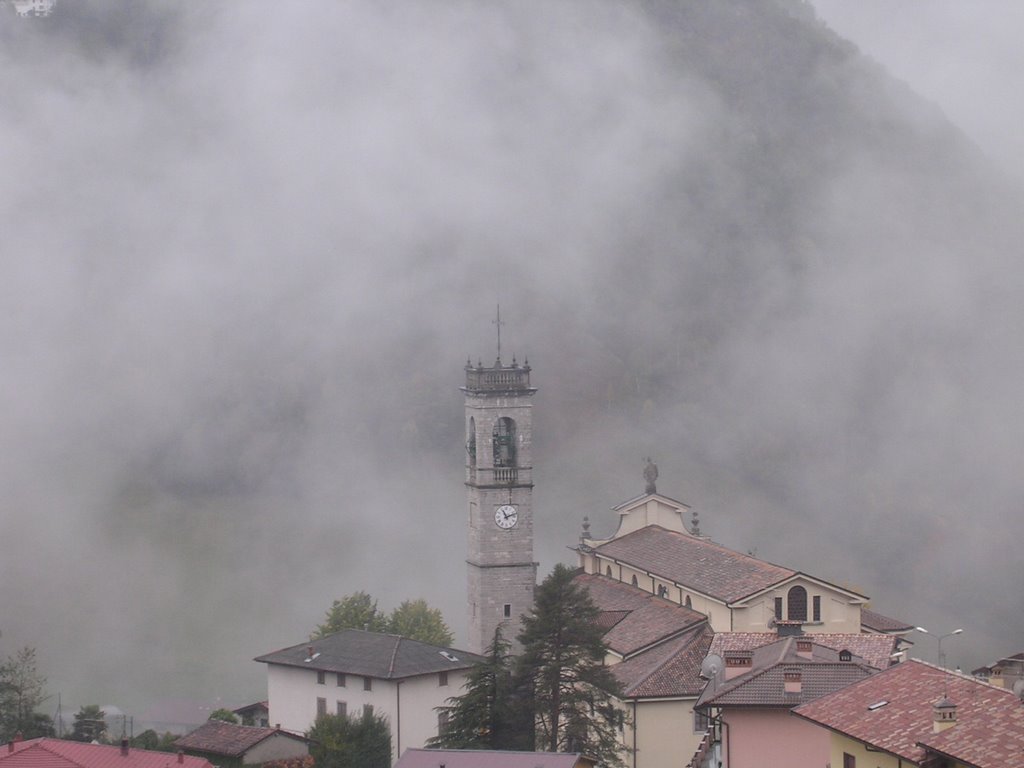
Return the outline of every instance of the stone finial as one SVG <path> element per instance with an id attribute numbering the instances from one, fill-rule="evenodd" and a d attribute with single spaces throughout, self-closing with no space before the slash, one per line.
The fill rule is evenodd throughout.
<path id="1" fill-rule="evenodd" d="M 656 493 L 656 482 L 658 475 L 658 470 L 657 466 L 650 457 L 645 457 L 646 464 L 643 471 L 643 475 L 646 483 L 645 490 L 646 494 L 652 494 Z"/>
<path id="2" fill-rule="evenodd" d="M 701 534 L 699 524 L 699 516 L 697 511 L 693 510 L 692 514 L 691 525 L 691 533 L 695 536 L 700 536 Z"/>
<path id="3" fill-rule="evenodd" d="M 588 516 L 583 516 L 582 529 L 580 535 L 580 544 L 579 546 L 580 550 L 586 552 L 591 551 L 591 548 L 587 542 L 590 538 L 590 522 Z"/>

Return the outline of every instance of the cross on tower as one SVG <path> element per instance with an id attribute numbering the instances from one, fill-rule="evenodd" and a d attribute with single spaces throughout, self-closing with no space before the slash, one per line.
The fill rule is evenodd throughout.
<path id="1" fill-rule="evenodd" d="M 504 324 L 500 317 L 500 304 L 497 305 L 497 312 L 496 319 L 491 323 L 496 326 L 497 332 L 497 359 L 500 364 L 501 358 L 501 326 Z"/>

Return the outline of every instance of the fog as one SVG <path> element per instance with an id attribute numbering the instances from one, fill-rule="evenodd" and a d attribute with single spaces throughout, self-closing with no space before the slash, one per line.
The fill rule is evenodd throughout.
<path id="1" fill-rule="evenodd" d="M 462 365 L 495 357 L 494 307 L 502 304 L 504 355 L 533 365 L 537 554 L 542 570 L 569 561 L 585 514 L 599 535 L 613 526 L 612 506 L 641 492 L 644 455 L 660 465 L 659 490 L 699 510 L 703 532 L 724 544 L 867 592 L 877 610 L 934 629 L 967 628 L 945 647 L 950 663 L 970 667 L 1016 651 L 1024 620 L 1004 594 L 1019 579 L 1022 328 L 1017 190 L 1003 187 L 1005 143 L 974 150 L 926 99 L 868 67 L 882 85 L 881 149 L 817 124 L 822 115 L 766 108 L 774 127 L 800 125 L 801 139 L 768 144 L 737 119 L 736 95 L 680 59 L 687 26 L 674 26 L 674 3 L 241 3 L 199 7 L 168 2 L 114 4 L 66 1 L 51 19 L 21 20 L 3 13 L 0 77 L 1 330 L 0 652 L 35 645 L 54 699 L 138 708 L 165 696 L 217 697 L 232 706 L 265 697 L 265 670 L 251 657 L 304 640 L 335 597 L 363 588 L 387 609 L 418 596 L 441 608 L 461 643 L 465 620 Z M 822 65 L 819 82 L 840 82 L 873 109 L 864 76 Z M 786 3 L 792 22 L 817 28 L 800 3 Z"/>

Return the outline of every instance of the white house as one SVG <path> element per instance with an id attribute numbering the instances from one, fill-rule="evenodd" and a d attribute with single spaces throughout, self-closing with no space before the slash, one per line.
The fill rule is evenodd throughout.
<path id="1" fill-rule="evenodd" d="M 257 657 L 255 661 L 267 663 L 269 720 L 273 726 L 296 732 L 307 732 L 319 714 L 342 714 L 358 716 L 367 711 L 387 717 L 391 728 L 393 761 L 406 749 L 425 746 L 426 741 L 438 733 L 438 714 L 434 708 L 444 705 L 447 699 L 461 694 L 470 668 L 483 658 L 464 651 L 430 645 L 396 635 L 353 630 L 344 631 Z"/>

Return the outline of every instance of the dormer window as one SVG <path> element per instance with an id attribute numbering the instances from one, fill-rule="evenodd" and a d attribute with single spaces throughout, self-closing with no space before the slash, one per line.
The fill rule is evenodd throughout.
<path id="1" fill-rule="evenodd" d="M 852 662 L 852 653 L 847 649 L 842 649 L 839 653 L 839 660 L 842 662 Z"/>

